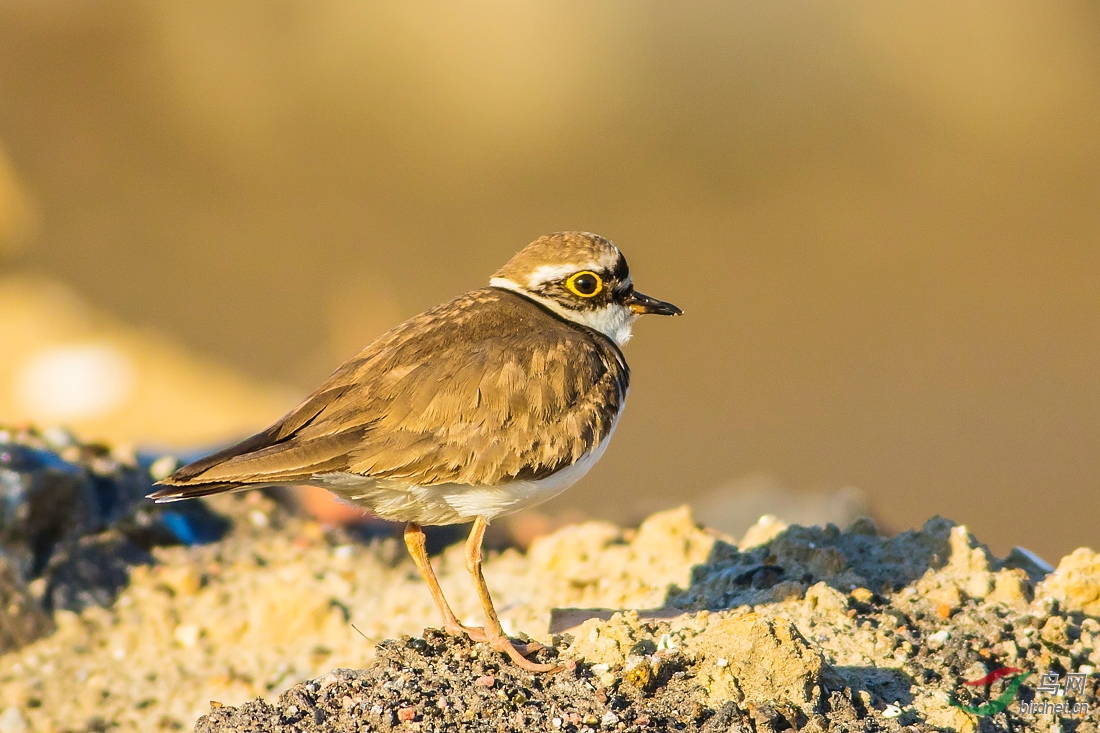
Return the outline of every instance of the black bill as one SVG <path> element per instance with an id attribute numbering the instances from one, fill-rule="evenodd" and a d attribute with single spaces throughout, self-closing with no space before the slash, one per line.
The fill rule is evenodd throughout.
<path id="1" fill-rule="evenodd" d="M 623 303 L 629 307 L 636 314 L 682 315 L 683 311 L 673 304 L 650 297 L 632 289 L 623 299 Z"/>

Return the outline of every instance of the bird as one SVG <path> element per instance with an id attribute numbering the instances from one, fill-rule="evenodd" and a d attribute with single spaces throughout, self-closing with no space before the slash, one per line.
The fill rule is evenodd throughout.
<path id="1" fill-rule="evenodd" d="M 621 348 L 631 338 L 634 321 L 643 314 L 682 315 L 681 308 L 635 291 L 625 256 L 610 240 L 588 232 L 559 232 L 536 238 L 491 276 L 488 287 L 472 290 L 413 317 L 377 338 L 341 366 L 317 389 L 272 426 L 236 444 L 184 466 L 161 480 L 149 499 L 168 502 L 266 486 L 314 484 L 386 520 L 405 523 L 404 541 L 441 614 L 445 632 L 486 643 L 529 672 L 552 672 L 562 667 L 528 660 L 542 645 L 516 643 L 504 633 L 482 572 L 482 543 L 489 521 L 550 500 L 580 480 L 604 454 L 624 408 L 631 374 Z M 472 527 L 465 545 L 465 559 L 484 611 L 485 626 L 463 626 L 445 599 L 427 554 L 422 526 L 470 523 Z"/>

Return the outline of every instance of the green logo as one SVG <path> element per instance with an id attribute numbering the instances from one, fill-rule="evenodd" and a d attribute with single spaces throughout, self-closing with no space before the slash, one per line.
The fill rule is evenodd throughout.
<path id="1" fill-rule="evenodd" d="M 1005 711 L 1016 695 L 1019 689 L 1031 673 L 1015 668 L 1003 667 L 995 670 L 979 680 L 963 682 L 967 686 L 990 686 L 999 679 L 1004 678 L 1008 679 L 1008 684 L 1004 691 L 995 699 L 977 706 L 965 705 L 954 699 L 949 700 L 951 705 L 973 715 L 981 717 L 990 716 Z"/>

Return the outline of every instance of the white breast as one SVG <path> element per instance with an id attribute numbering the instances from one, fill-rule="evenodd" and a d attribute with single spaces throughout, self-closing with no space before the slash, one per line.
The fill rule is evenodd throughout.
<path id="1" fill-rule="evenodd" d="M 475 486 L 460 484 L 445 484 L 430 486 L 403 485 L 389 480 L 379 481 L 356 474 L 341 472 L 314 474 L 312 483 L 324 487 L 338 496 L 387 520 L 431 525 L 465 523 L 479 516 L 492 519 L 540 504 L 558 495 L 581 479 L 604 454 L 618 419 L 601 443 L 575 463 L 543 479 L 514 481 L 493 486 Z"/>

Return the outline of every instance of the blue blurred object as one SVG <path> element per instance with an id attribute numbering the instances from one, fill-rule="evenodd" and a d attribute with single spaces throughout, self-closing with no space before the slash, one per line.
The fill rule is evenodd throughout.
<path id="1" fill-rule="evenodd" d="M 189 507 L 187 511 L 175 510 L 162 510 L 159 515 L 159 519 L 174 536 L 180 544 L 189 545 L 204 544 L 220 540 L 228 528 L 228 521 L 218 515 L 212 513 L 202 504 L 196 504 L 201 509 L 193 509 Z"/>
<path id="2" fill-rule="evenodd" d="M 32 430 L 0 429 L 0 552 L 11 559 L 24 583 L 40 576 L 47 579 L 49 605 L 77 610 L 93 603 L 102 605 L 112 602 L 128 577 L 128 566 L 152 561 L 148 551 L 153 546 L 174 544 L 195 545 L 221 540 L 232 524 L 201 501 L 159 506 L 144 498 L 154 484 L 149 469 L 154 458 L 142 455 L 136 462 L 116 459 L 105 445 L 81 444 L 69 437 L 59 441 Z"/>

